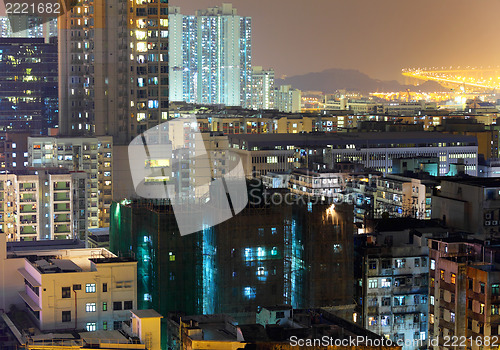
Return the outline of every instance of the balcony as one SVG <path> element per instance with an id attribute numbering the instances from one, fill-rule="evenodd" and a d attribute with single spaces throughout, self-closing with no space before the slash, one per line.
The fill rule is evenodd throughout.
<path id="1" fill-rule="evenodd" d="M 61 225 L 55 225 L 54 230 L 54 232 L 55 234 L 59 234 L 70 233 L 70 225 L 67 225 L 63 224 Z"/>
<path id="2" fill-rule="evenodd" d="M 70 190 L 70 183 L 68 182 L 55 182 L 53 188 L 54 191 L 66 191 Z"/>
<path id="3" fill-rule="evenodd" d="M 37 234 L 36 227 L 34 226 L 21 226 L 20 229 L 20 233 L 23 234 Z"/>
<path id="4" fill-rule="evenodd" d="M 20 202 L 36 202 L 37 200 L 35 195 L 33 194 L 22 194 L 20 197 Z"/>
<path id="5" fill-rule="evenodd" d="M 412 313 L 421 312 L 421 311 L 418 307 L 418 305 L 403 305 L 399 306 L 393 306 L 392 311 L 395 314 L 399 314 Z"/>
<path id="6" fill-rule="evenodd" d="M 37 211 L 36 206 L 37 205 L 21 205 L 20 208 L 20 213 L 32 213 Z"/>
<path id="7" fill-rule="evenodd" d="M 55 193 L 53 198 L 54 202 L 69 201 L 70 201 L 70 196 L 69 192 L 58 192 L 60 193 Z"/>
<path id="8" fill-rule="evenodd" d="M 54 207 L 54 212 L 69 212 L 70 210 L 70 205 L 68 204 L 56 204 Z"/>
<path id="9" fill-rule="evenodd" d="M 37 223 L 37 219 L 36 216 L 21 216 L 20 220 L 20 224 L 22 225 L 27 224 L 35 224 Z"/>
<path id="10" fill-rule="evenodd" d="M 71 221 L 70 216 L 69 214 L 58 214 L 60 215 L 55 215 L 54 220 L 55 223 L 69 223 Z"/>

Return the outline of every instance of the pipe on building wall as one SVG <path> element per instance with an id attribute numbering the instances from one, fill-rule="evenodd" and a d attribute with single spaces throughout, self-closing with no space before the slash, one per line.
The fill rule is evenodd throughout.
<path id="1" fill-rule="evenodd" d="M 73 290 L 73 291 L 75 295 L 75 331 L 77 328 L 77 294 L 76 290 Z"/>

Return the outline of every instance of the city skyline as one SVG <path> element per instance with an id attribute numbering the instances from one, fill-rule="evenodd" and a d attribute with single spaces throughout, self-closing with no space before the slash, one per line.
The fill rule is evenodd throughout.
<path id="1" fill-rule="evenodd" d="M 253 59 L 252 64 L 274 69 L 277 78 L 321 71 L 332 68 L 357 69 L 374 78 L 403 81 L 400 70 L 407 67 L 460 66 L 496 65 L 496 57 L 500 52 L 500 46 L 493 36 L 495 21 L 493 16 L 500 8 L 500 3 L 491 1 L 485 2 L 483 7 L 469 1 L 458 1 L 444 0 L 437 3 L 427 0 L 416 3 L 389 1 L 382 3 L 365 0 L 351 1 L 313 1 L 304 6 L 304 2 L 278 0 L 270 2 L 259 0 L 250 2 L 241 0 L 228 1 L 212 0 L 196 1 L 190 0 L 181 2 L 177 0 L 170 2 L 170 6 L 180 6 L 183 13 L 192 14 L 199 9 L 215 6 L 221 6 L 223 2 L 231 3 L 238 11 L 238 15 L 252 17 L 253 25 Z M 468 18 L 466 22 L 475 24 L 472 26 L 464 25 L 463 18 Z M 331 36 L 336 40 L 328 41 Z"/>

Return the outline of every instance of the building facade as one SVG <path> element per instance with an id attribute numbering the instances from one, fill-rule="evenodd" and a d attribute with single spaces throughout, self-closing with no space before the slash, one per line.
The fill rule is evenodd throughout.
<path id="1" fill-rule="evenodd" d="M 228 135 L 230 147 L 240 155 L 247 176 L 255 175 L 260 176 L 269 171 L 285 171 L 295 168 L 308 168 L 316 163 L 322 163 L 333 169 L 337 163 L 347 162 L 360 163 L 366 168 L 385 173 L 392 173 L 392 158 L 417 157 L 425 156 L 432 157 L 439 157 L 440 161 L 439 175 L 446 175 L 457 161 L 461 159 L 466 174 L 475 176 L 477 172 L 477 142 L 475 138 L 470 136 L 425 132 L 387 132 L 365 133 L 335 133 L 268 134 L 252 135 L 248 134 Z"/>
<path id="2" fill-rule="evenodd" d="M 170 34 L 173 45 L 170 50 L 170 93 L 171 101 L 184 101 L 205 104 L 221 104 L 229 106 L 240 106 L 249 107 L 252 101 L 251 30 L 251 18 L 239 16 L 231 4 L 222 4 L 222 7 L 215 7 L 197 11 L 195 16 L 183 16 L 178 8 L 172 8 L 170 12 L 172 23 Z"/>
<path id="3" fill-rule="evenodd" d="M 8 240 L 17 241 L 22 240 L 33 240 L 85 238 L 87 226 L 87 209 L 86 205 L 87 175 L 82 172 L 71 172 L 61 169 L 54 169 L 50 170 L 22 170 L 0 175 L 0 196 L 2 200 L 0 208 L 0 229 L 7 234 Z"/>
<path id="4" fill-rule="evenodd" d="M 114 0 L 108 1 L 82 1 L 59 18 L 59 70 L 60 134 L 67 136 L 113 136 L 117 144 L 127 144 L 135 135 L 160 123 L 163 119 L 167 119 L 168 109 L 168 0 L 162 0 L 155 2 Z"/>
<path id="5" fill-rule="evenodd" d="M 286 85 L 278 87 L 274 91 L 274 108 L 278 110 L 283 112 L 287 112 L 296 113 L 301 111 L 301 91 L 297 89 L 293 89 L 290 85 Z"/>
<path id="6" fill-rule="evenodd" d="M 353 286 L 352 273 L 352 206 L 333 207 L 324 204 L 268 205 L 263 203 L 259 206 L 250 205 L 237 215 L 218 225 L 190 235 L 180 236 L 177 232 L 174 213 L 169 205 L 135 202 L 113 203 L 110 231 L 110 249 L 118 254 L 128 254 L 132 248 L 139 262 L 138 269 L 141 279 L 139 286 L 139 307 L 152 307 L 164 315 L 172 311 L 201 314 L 226 312 L 231 313 L 256 311 L 259 305 L 283 304 L 312 306 L 317 305 L 342 305 L 351 303 Z"/>
<path id="7" fill-rule="evenodd" d="M 403 350 L 418 349 L 418 341 L 427 341 L 428 301 L 427 297 L 428 291 L 428 247 L 410 246 L 403 247 L 371 247 L 367 248 L 365 257 L 363 287 L 364 286 L 363 304 L 364 312 L 364 326 L 371 331 L 389 338 L 395 342 L 404 343 Z M 413 340 L 416 346 L 409 346 Z"/>
<path id="8" fill-rule="evenodd" d="M 441 349 L 445 347 L 447 340 L 456 337 L 460 339 L 465 339 L 465 347 L 472 349 L 492 349 L 497 347 L 496 342 L 499 333 L 500 319 L 499 313 L 500 305 L 500 272 L 497 261 L 498 249 L 486 247 L 483 242 L 474 241 L 442 239 L 443 240 L 429 240 L 429 254 L 430 258 L 429 271 L 430 284 L 429 295 L 429 336 L 438 340 L 432 349 Z"/>
<path id="9" fill-rule="evenodd" d="M 2 281 L 0 302 L 3 309 L 7 310 L 13 305 L 24 311 L 41 331 L 76 330 L 85 330 L 89 331 L 121 329 L 121 322 L 130 318 L 130 310 L 137 309 L 136 297 L 137 293 L 137 263 L 134 259 L 117 257 L 105 249 L 85 249 L 73 246 L 71 241 L 48 241 L 35 244 L 16 242 L 6 244 L 6 236 L 2 233 L 0 237 L 0 276 Z"/>
<path id="10" fill-rule="evenodd" d="M 109 137 L 28 137 L 28 162 L 31 167 L 39 168 L 52 167 L 62 167 L 72 171 L 84 171 L 87 176 L 86 201 L 87 211 L 87 224 L 89 228 L 107 227 L 109 223 L 109 209 L 111 204 L 113 192 L 113 139 Z"/>
<path id="11" fill-rule="evenodd" d="M 253 66 L 252 69 L 252 99 L 251 108 L 256 109 L 272 109 L 274 106 L 274 69 L 263 69 L 262 66 Z"/>
<path id="12" fill-rule="evenodd" d="M 43 38 L 0 38 L 0 83 L 2 87 L 0 94 L 0 131 L 26 131 L 41 135 L 47 135 L 48 129 L 56 127 L 58 123 L 57 115 L 58 111 L 58 72 L 57 63 L 58 57 L 57 40 L 45 43 Z"/>

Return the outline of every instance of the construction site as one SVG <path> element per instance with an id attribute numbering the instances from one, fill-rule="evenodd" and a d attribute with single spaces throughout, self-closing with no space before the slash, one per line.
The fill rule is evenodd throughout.
<path id="1" fill-rule="evenodd" d="M 248 206 L 236 216 L 216 226 L 185 236 L 179 234 L 173 210 L 167 202 L 135 201 L 114 202 L 111 209 L 110 249 L 119 256 L 134 256 L 138 261 L 138 309 L 153 308 L 165 316 L 173 312 L 190 315 L 203 314 L 227 313 L 237 317 L 256 312 L 260 306 L 284 304 L 299 308 L 353 304 L 353 251 L 352 206 L 344 205 L 301 203 L 290 205 L 274 205 Z"/>

